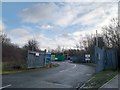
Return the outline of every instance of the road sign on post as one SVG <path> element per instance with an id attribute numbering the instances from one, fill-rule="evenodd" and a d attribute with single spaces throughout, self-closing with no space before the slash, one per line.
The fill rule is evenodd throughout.
<path id="1" fill-rule="evenodd" d="M 90 62 L 90 54 L 85 54 L 85 59 L 86 63 Z"/>

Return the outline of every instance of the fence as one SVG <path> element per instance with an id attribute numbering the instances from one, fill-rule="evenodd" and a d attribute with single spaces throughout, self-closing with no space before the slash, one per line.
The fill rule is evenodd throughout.
<path id="1" fill-rule="evenodd" d="M 103 48 L 95 47 L 95 62 L 97 62 L 96 65 L 97 63 L 96 72 L 97 72 L 101 71 L 105 69 L 116 69 L 118 64 L 116 63 L 118 63 L 117 60 L 117 50 L 112 48 L 110 49 Z"/>
<path id="2" fill-rule="evenodd" d="M 28 55 L 27 64 L 28 68 L 32 68 L 41 67 L 45 66 L 46 60 L 45 62 L 46 52 L 45 51 L 37 52 L 32 51 L 28 51 Z"/>

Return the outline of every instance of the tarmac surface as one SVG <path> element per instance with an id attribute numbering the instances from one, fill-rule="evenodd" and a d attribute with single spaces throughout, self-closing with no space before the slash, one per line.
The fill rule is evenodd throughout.
<path id="1" fill-rule="evenodd" d="M 8 75 L 3 75 L 2 78 L 2 87 L 0 88 L 77 88 L 83 85 L 87 80 L 91 78 L 93 73 L 95 72 L 95 68 L 91 66 L 86 65 L 78 64 L 71 63 L 67 61 L 63 62 L 53 62 L 56 63 L 60 64 L 60 66 L 54 68 L 46 69 L 40 69 L 29 71 L 19 73 Z"/>

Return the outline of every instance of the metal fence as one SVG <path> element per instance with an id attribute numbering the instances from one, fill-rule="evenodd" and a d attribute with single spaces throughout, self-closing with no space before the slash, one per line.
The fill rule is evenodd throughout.
<path id="1" fill-rule="evenodd" d="M 46 60 L 45 62 L 46 52 L 44 51 L 38 52 L 32 51 L 28 51 L 28 53 L 27 64 L 28 68 L 32 68 L 41 67 L 45 66 Z"/>
<path id="2" fill-rule="evenodd" d="M 97 72 L 101 71 L 105 69 L 116 69 L 118 64 L 116 63 L 118 63 L 117 56 L 117 50 L 112 48 L 110 49 L 103 48 L 95 47 L 95 60 L 97 63 L 96 62 L 97 65 L 96 70 Z"/>

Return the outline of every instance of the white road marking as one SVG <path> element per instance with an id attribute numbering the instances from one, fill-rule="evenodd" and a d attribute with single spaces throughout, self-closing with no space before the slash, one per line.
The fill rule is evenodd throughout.
<path id="1" fill-rule="evenodd" d="M 72 68 L 60 71 L 59 72 L 69 71 L 70 70 L 76 68 L 76 63 Z"/>
<path id="2" fill-rule="evenodd" d="M 0 88 L 0 90 L 4 88 L 6 88 L 12 86 L 11 84 L 4 86 Z"/>
<path id="3" fill-rule="evenodd" d="M 87 83 L 95 77 L 91 77 L 93 78 L 90 78 L 87 82 L 83 84 L 80 88 L 84 88 L 85 84 Z"/>
<path id="4" fill-rule="evenodd" d="M 86 76 L 91 76 L 93 74 L 86 74 Z"/>
<path id="5" fill-rule="evenodd" d="M 76 67 L 76 63 L 73 68 L 72 66 L 72 70 L 73 69 Z"/>
<path id="6" fill-rule="evenodd" d="M 115 77 L 118 77 L 118 75 L 115 76 L 103 85 L 98 89 L 99 90 L 99 89 L 102 90 L 101 88 L 104 88 L 104 86 L 111 82 Z M 116 87 L 115 86 L 115 88 L 116 88 Z M 118 87 L 117 86 L 117 88 L 118 88 Z"/>
<path id="7" fill-rule="evenodd" d="M 59 72 L 64 72 L 66 70 L 63 70 Z"/>

